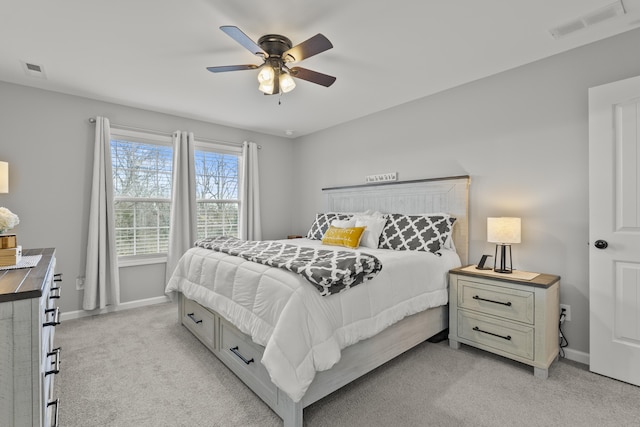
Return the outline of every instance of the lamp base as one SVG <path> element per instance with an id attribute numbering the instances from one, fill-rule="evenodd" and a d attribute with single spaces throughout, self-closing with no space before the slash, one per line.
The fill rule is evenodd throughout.
<path id="1" fill-rule="evenodd" d="M 513 270 L 512 265 L 511 248 L 511 244 L 497 244 L 495 249 L 494 266 L 493 271 L 498 273 L 507 274 L 511 274 Z M 500 247 L 500 257 L 498 254 L 498 247 Z M 508 247 L 508 253 L 506 252 Z M 498 260 L 500 261 L 498 266 Z"/>

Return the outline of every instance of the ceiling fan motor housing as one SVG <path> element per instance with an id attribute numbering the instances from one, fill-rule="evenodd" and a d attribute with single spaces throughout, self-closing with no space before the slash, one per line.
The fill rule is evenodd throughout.
<path id="1" fill-rule="evenodd" d="M 286 37 L 281 35 L 273 34 L 269 34 L 261 37 L 258 41 L 258 45 L 271 57 L 281 57 L 283 53 L 292 48 L 292 42 Z"/>

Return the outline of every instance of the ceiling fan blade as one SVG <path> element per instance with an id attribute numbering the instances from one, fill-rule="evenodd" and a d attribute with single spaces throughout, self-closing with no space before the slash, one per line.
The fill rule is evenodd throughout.
<path id="1" fill-rule="evenodd" d="M 246 70 L 251 70 L 259 68 L 259 66 L 251 64 L 247 65 L 239 65 L 223 66 L 207 67 L 207 70 L 214 73 L 233 71 Z"/>
<path id="2" fill-rule="evenodd" d="M 333 47 L 332 43 L 323 35 L 320 33 L 299 44 L 286 51 L 282 54 L 282 58 L 287 62 L 300 61 L 325 51 Z"/>
<path id="3" fill-rule="evenodd" d="M 264 57 L 268 56 L 266 52 L 243 32 L 239 28 L 235 26 L 221 26 L 220 29 L 248 50 L 255 55 L 260 55 Z"/>
<path id="4" fill-rule="evenodd" d="M 327 87 L 331 86 L 336 80 L 336 77 L 328 75 L 300 67 L 292 67 L 290 70 L 293 77 L 297 78 L 321 85 Z"/>

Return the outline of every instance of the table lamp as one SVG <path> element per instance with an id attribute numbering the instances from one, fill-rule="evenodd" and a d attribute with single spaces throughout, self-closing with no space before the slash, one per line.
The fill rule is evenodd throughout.
<path id="1" fill-rule="evenodd" d="M 512 244 L 521 242 L 521 219 L 512 217 L 500 217 L 498 218 L 487 218 L 487 241 L 496 245 L 494 260 L 494 271 L 500 273 L 513 273 L 511 247 Z"/>
<path id="2" fill-rule="evenodd" d="M 9 182 L 8 169 L 9 167 L 8 162 L 0 161 L 0 194 L 7 194 L 9 191 Z"/>

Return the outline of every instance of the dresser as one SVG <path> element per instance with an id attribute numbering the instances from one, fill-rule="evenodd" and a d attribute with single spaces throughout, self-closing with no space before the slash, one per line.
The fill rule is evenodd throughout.
<path id="1" fill-rule="evenodd" d="M 61 275 L 55 273 L 55 248 L 33 249 L 23 251 L 23 257 L 41 255 L 39 262 L 34 267 L 8 270 L 0 270 L 0 415 L 0 425 L 13 427 L 30 426 L 58 426 L 58 400 L 53 397 L 54 379 L 60 368 L 60 349 L 54 346 L 54 337 L 55 327 L 59 322 L 60 313 L 57 303 L 60 296 Z"/>
<path id="2" fill-rule="evenodd" d="M 513 274 L 503 274 L 479 270 L 472 266 L 454 269 L 449 272 L 450 282 L 449 323 L 449 346 L 457 349 L 463 343 L 533 366 L 535 376 L 547 379 L 549 367 L 559 354 L 559 297 L 560 277 L 555 275 L 520 272 Z"/>

